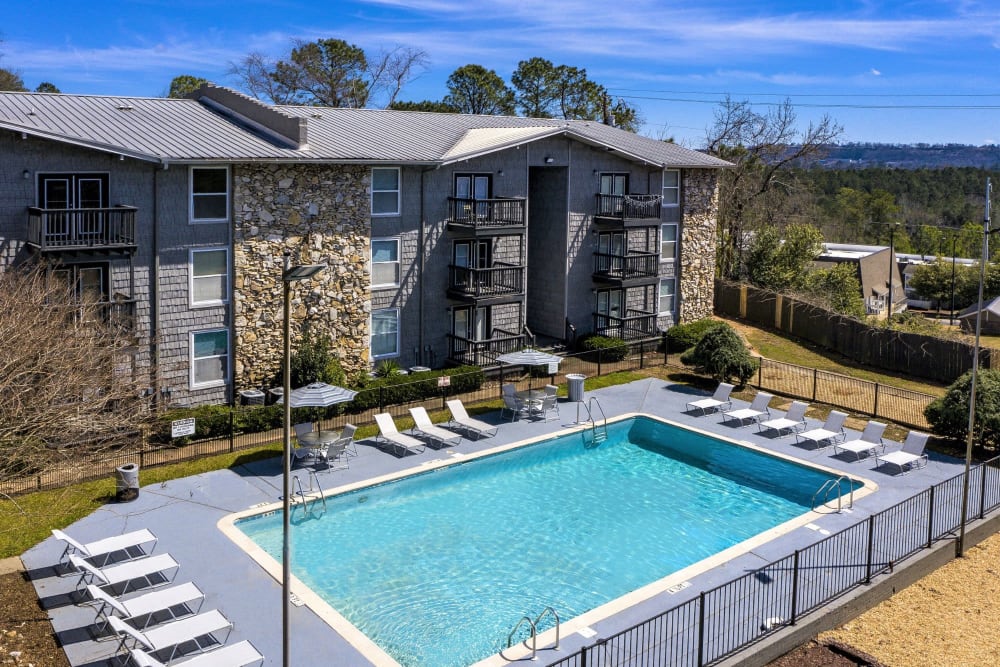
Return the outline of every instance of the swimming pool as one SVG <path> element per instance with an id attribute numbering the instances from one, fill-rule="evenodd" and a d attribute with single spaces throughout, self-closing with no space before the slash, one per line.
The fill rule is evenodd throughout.
<path id="1" fill-rule="evenodd" d="M 411 667 L 466 665 L 499 652 L 513 626 L 524 614 L 533 618 L 550 605 L 565 619 L 576 617 L 806 513 L 815 491 L 834 475 L 641 415 L 610 424 L 607 440 L 594 448 L 585 430 L 327 499 L 327 510 L 319 520 L 297 520 L 293 530 L 294 574 L 399 663 Z M 235 525 L 277 561 L 281 553 L 281 513 L 240 521 Z"/>

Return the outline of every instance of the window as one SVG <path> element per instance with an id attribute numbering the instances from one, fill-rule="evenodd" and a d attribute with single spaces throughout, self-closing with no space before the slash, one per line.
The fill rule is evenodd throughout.
<path id="1" fill-rule="evenodd" d="M 373 239 L 371 249 L 372 287 L 398 287 L 400 275 L 399 252 L 399 239 L 394 237 L 389 239 Z"/>
<path id="2" fill-rule="evenodd" d="M 228 378 L 229 363 L 228 332 L 225 328 L 191 333 L 191 342 L 192 357 L 191 366 L 191 386 L 195 388 L 217 386 L 224 385 Z"/>
<path id="3" fill-rule="evenodd" d="M 398 307 L 373 311 L 371 318 L 371 355 L 373 359 L 399 356 L 399 335 L 398 331 L 399 311 Z"/>
<path id="4" fill-rule="evenodd" d="M 597 310 L 598 314 L 613 318 L 622 318 L 623 294 L 622 290 L 605 290 L 597 292 Z"/>
<path id="5" fill-rule="evenodd" d="M 190 221 L 194 223 L 217 222 L 224 222 L 228 220 L 229 204 L 229 172 L 227 167 L 214 167 L 210 168 L 192 167 L 190 171 L 190 186 L 191 190 L 190 209 Z"/>
<path id="6" fill-rule="evenodd" d="M 659 292 L 659 306 L 658 311 L 661 315 L 674 313 L 675 303 L 675 292 L 676 284 L 674 278 L 660 279 Z"/>
<path id="7" fill-rule="evenodd" d="M 85 209 L 108 209 L 109 175 L 101 173 L 87 174 L 38 174 L 38 195 L 40 208 L 49 209 L 73 209 L 74 213 L 61 213 L 51 212 L 45 217 L 46 225 L 45 234 L 49 237 L 67 241 L 71 239 L 91 241 L 95 238 L 100 239 L 104 231 L 105 212 Z"/>
<path id="8" fill-rule="evenodd" d="M 457 308 L 453 310 L 452 332 L 455 336 L 475 341 L 484 341 L 489 339 L 491 316 L 489 307 L 469 308 Z"/>
<path id="9" fill-rule="evenodd" d="M 665 261 L 676 260 L 677 224 L 663 224 L 661 227 L 661 237 L 660 260 Z"/>
<path id="10" fill-rule="evenodd" d="M 389 215 L 398 215 L 400 211 L 400 170 L 396 168 L 372 168 L 372 187 L 371 212 L 372 216 Z"/>
<path id="11" fill-rule="evenodd" d="M 191 283 L 190 288 L 190 301 L 192 305 L 217 305 L 227 303 L 228 299 L 228 249 L 194 250 L 190 250 Z"/>
<path id="12" fill-rule="evenodd" d="M 679 206 L 680 182 L 680 174 L 679 170 L 665 170 L 663 173 L 663 193 L 662 206 Z"/>
<path id="13" fill-rule="evenodd" d="M 606 195 L 613 195 L 622 196 L 627 194 L 628 180 L 628 175 L 623 173 L 603 173 L 599 176 L 601 181 L 600 188 L 600 193 Z"/>

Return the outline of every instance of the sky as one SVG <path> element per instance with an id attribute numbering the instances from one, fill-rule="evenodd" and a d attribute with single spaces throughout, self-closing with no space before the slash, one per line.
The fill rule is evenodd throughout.
<path id="1" fill-rule="evenodd" d="M 45 80 L 67 93 L 132 96 L 164 96 L 174 76 L 187 73 L 224 85 L 237 85 L 227 69 L 251 51 L 277 58 L 287 57 L 294 40 L 342 39 L 372 53 L 401 46 L 424 50 L 429 64 L 398 98 L 402 100 L 443 99 L 449 74 L 466 63 L 493 69 L 508 82 L 519 61 L 535 57 L 587 70 L 588 76 L 641 111 L 641 134 L 700 148 L 724 98 L 749 102 L 762 114 L 788 99 L 794 106 L 801 131 L 827 114 L 843 128 L 839 142 L 1000 144 L 1000 4 L 994 0 L 907 1 L 799 0 L 700 0 L 696 2 L 657 0 L 300 0 L 140 0 L 129 2 L 62 0 L 24 0 L 6 5 L 0 27 L 0 66 L 19 72 L 30 90 Z"/>

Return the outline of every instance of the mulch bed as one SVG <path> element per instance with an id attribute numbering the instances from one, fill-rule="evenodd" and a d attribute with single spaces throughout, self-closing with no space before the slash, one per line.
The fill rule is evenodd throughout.
<path id="1" fill-rule="evenodd" d="M 40 607 L 34 588 L 23 571 L 0 574 L 0 665 L 12 665 L 42 667 L 70 667 L 64 652 L 56 642 L 47 612 Z"/>

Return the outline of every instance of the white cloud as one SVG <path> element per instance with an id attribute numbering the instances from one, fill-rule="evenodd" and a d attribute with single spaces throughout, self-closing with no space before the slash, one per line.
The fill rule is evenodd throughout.
<path id="1" fill-rule="evenodd" d="M 881 71 L 873 67 L 870 71 L 871 74 L 877 77 L 882 75 Z"/>

